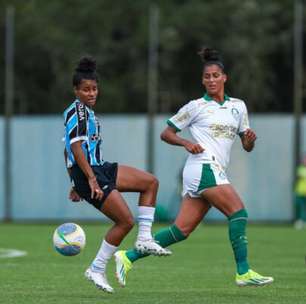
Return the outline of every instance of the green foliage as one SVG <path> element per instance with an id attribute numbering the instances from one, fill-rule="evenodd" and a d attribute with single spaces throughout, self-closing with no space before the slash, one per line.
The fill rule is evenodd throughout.
<path id="1" fill-rule="evenodd" d="M 148 20 L 149 9 L 151 1 L 123 1 L 105 0 L 97 1 L 65 0 L 41 1 L 37 0 L 19 1 L 15 0 L 9 1 L 0 0 L 0 29 L 4 35 L 5 25 L 5 7 L 9 4 L 15 6 L 15 43 L 16 47 L 15 62 L 15 113 L 60 113 L 73 99 L 71 79 L 74 68 L 81 55 L 88 54 L 95 56 L 99 64 L 101 97 L 97 107 L 97 112 L 145 112 L 147 100 Z M 274 111 L 283 112 L 292 110 L 292 50 L 293 2 L 289 0 L 244 0 L 205 1 L 199 0 L 170 0 L 156 2 L 160 8 L 159 85 L 159 112 L 174 112 L 184 103 L 203 94 L 201 83 L 201 73 L 202 67 L 197 52 L 202 45 L 217 47 L 223 55 L 229 78 L 227 89 L 229 94 L 246 100 L 250 111 Z M 0 48 L 0 68 L 4 71 L 4 48 Z M 4 101 L 4 91 L 0 90 L 0 100 Z M 4 73 L 0 73 L 0 81 L 4 84 Z M 0 113 L 4 113 L 2 105 Z"/>

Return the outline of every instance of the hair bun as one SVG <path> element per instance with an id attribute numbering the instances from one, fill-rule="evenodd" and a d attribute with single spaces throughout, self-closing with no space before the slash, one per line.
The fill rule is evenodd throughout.
<path id="1" fill-rule="evenodd" d="M 214 49 L 207 47 L 203 47 L 198 53 L 200 56 L 203 62 L 205 63 L 209 61 L 220 61 L 220 56 L 218 51 Z"/>
<path id="2" fill-rule="evenodd" d="M 76 69 L 76 72 L 87 73 L 92 73 L 96 71 L 96 61 L 92 57 L 86 56 L 81 58 Z"/>

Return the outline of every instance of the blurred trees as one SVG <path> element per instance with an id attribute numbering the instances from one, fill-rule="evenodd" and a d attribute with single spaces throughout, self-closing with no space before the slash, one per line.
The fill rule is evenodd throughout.
<path id="1" fill-rule="evenodd" d="M 71 79 L 74 68 L 81 55 L 90 54 L 97 58 L 101 78 L 101 95 L 97 108 L 98 112 L 122 113 L 145 112 L 147 99 L 148 14 L 150 1 L 146 0 L 102 0 L 98 1 L 66 0 L 53 0 L 48 2 L 36 0 L 21 1 L 13 0 L 8 1 L 0 0 L 0 25 L 2 45 L 4 45 L 5 7 L 9 3 L 15 6 L 15 43 L 16 47 L 15 60 L 15 114 L 37 114 L 60 113 L 73 99 Z M 229 78 L 227 88 L 228 94 L 246 100 L 249 110 L 257 112 L 292 112 L 293 69 L 292 71 L 293 7 L 293 0 L 243 0 L 225 0 L 221 1 L 205 0 L 169 0 L 156 2 L 160 9 L 159 112 L 174 112 L 184 103 L 203 94 L 201 83 L 202 64 L 196 53 L 202 45 L 213 46 L 222 53 Z M 0 51 L 0 80 L 4 88 L 4 46 Z M 4 91 L 0 90 L 0 113 L 3 113 Z"/>

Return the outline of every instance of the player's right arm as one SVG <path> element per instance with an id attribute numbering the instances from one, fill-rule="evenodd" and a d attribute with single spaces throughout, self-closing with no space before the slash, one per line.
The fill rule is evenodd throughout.
<path id="1" fill-rule="evenodd" d="M 196 99 L 187 104 L 182 107 L 176 114 L 167 121 L 168 127 L 166 127 L 160 136 L 162 140 L 172 145 L 183 146 L 189 153 L 195 154 L 202 153 L 204 150 L 202 146 L 198 143 L 194 143 L 177 135 L 177 133 L 191 124 L 194 120 L 197 115 L 198 111 L 198 105 Z"/>
<path id="2" fill-rule="evenodd" d="M 164 129 L 160 136 L 162 140 L 172 145 L 182 146 L 189 152 L 193 154 L 196 154 L 201 153 L 205 150 L 203 148 L 200 144 L 196 143 L 193 143 L 188 140 L 181 137 L 177 135 L 177 131 L 178 132 L 175 128 L 169 126 Z"/>
<path id="3" fill-rule="evenodd" d="M 69 191 L 69 195 L 68 196 L 71 201 L 76 202 L 80 202 L 82 199 L 76 191 L 75 188 L 72 183 L 72 186 Z M 71 181 L 73 184 L 73 182 L 71 174 L 71 167 L 70 169 L 67 165 L 67 156 L 68 158 L 67 152 L 65 147 L 64 150 L 64 157 L 67 170 L 67 172 Z"/>

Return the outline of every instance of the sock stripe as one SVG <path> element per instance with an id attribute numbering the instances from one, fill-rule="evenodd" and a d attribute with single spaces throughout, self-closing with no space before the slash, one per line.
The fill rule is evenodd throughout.
<path id="1" fill-rule="evenodd" d="M 138 221 L 151 222 L 153 222 L 153 219 L 150 218 L 138 217 Z"/>
<path id="2" fill-rule="evenodd" d="M 228 221 L 233 222 L 239 220 L 247 220 L 247 217 L 240 217 L 236 218 L 230 220 Z"/>
<path id="3" fill-rule="evenodd" d="M 178 241 L 178 240 L 175 235 L 170 226 L 169 229 L 169 230 L 173 238 L 177 243 Z"/>

